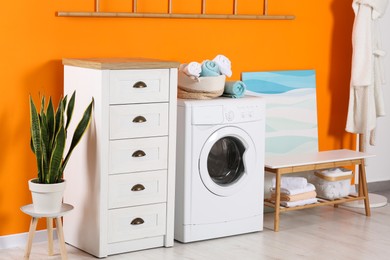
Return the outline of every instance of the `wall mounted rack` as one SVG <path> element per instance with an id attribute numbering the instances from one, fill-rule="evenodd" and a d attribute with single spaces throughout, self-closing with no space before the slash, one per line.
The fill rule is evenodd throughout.
<path id="1" fill-rule="evenodd" d="M 168 0 L 168 8 L 167 13 L 143 13 L 137 12 L 137 0 L 132 0 L 132 12 L 104 12 L 100 10 L 100 0 L 95 0 L 95 11 L 91 12 L 72 12 L 58 11 L 56 16 L 65 17 L 109 17 L 122 18 L 126 17 L 133 18 L 166 18 L 189 19 L 228 19 L 251 20 L 292 20 L 296 17 L 292 15 L 268 15 L 268 0 L 263 0 L 263 13 L 258 15 L 244 14 L 238 14 L 237 10 L 238 6 L 238 0 L 233 0 L 233 9 L 232 14 L 206 14 L 206 0 L 202 0 L 201 13 L 186 14 L 172 13 L 172 0 Z"/>

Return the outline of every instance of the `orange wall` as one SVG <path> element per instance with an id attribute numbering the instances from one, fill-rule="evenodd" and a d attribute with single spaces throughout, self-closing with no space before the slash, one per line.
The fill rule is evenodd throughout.
<path id="1" fill-rule="evenodd" d="M 353 147 L 353 136 L 343 133 L 347 109 L 351 51 L 350 37 L 353 19 L 353 14 L 350 7 L 352 1 L 328 0 L 319 1 L 307 0 L 270 0 L 269 14 L 296 14 L 296 21 L 186 20 L 164 19 L 98 18 L 67 18 L 54 16 L 56 11 L 93 11 L 94 0 L 75 0 L 27 1 L 3 1 L 0 11 L 0 73 L 0 123 L 0 236 L 28 231 L 29 218 L 19 211 L 20 206 L 31 202 L 27 181 L 35 176 L 36 169 L 34 157 L 29 147 L 29 119 L 28 96 L 30 92 L 36 100 L 39 92 L 53 96 L 56 101 L 61 94 L 63 83 L 62 58 L 95 57 L 144 57 L 177 60 L 181 62 L 209 60 L 219 53 L 231 58 L 233 69 L 232 79 L 239 79 L 242 71 L 251 71 L 302 69 L 315 69 L 317 73 L 317 86 L 320 150 Z M 173 11 L 178 12 L 198 12 L 201 0 L 173 0 Z M 163 12 L 166 8 L 167 0 L 139 0 L 139 11 Z M 102 11 L 124 11 L 131 8 L 131 0 L 102 0 Z M 232 0 L 207 0 L 208 13 L 222 13 L 231 11 Z M 239 0 L 239 13 L 253 13 L 262 11 L 260 0 Z"/>

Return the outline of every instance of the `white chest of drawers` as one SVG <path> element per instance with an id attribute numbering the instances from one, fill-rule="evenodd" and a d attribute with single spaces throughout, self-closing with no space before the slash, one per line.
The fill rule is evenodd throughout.
<path id="1" fill-rule="evenodd" d="M 93 96 L 95 102 L 94 113 L 90 128 L 74 151 L 65 171 L 67 185 L 63 201 L 74 205 L 74 210 L 64 218 L 64 229 L 66 242 L 98 257 L 105 257 L 112 254 L 163 246 L 168 247 L 173 246 L 174 187 L 175 171 L 177 71 L 178 62 L 150 60 L 146 59 L 64 59 L 64 93 L 69 95 L 76 89 L 76 103 L 73 117 L 80 118 L 84 109 Z"/>

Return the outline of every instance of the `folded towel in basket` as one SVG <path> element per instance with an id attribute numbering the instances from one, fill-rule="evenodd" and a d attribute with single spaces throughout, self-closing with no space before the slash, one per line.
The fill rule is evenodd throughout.
<path id="1" fill-rule="evenodd" d="M 212 60 L 218 64 L 221 74 L 222 74 L 228 77 L 231 77 L 232 73 L 231 66 L 231 62 L 226 56 L 222 55 L 218 55 Z"/>
<path id="2" fill-rule="evenodd" d="M 282 194 L 283 193 L 284 193 L 288 195 L 294 195 L 306 192 L 313 191 L 315 190 L 315 186 L 313 184 L 309 183 L 308 183 L 305 188 L 296 189 L 282 188 L 282 186 L 280 190 Z M 273 187 L 269 190 L 272 192 L 275 192 L 275 187 Z"/>
<path id="3" fill-rule="evenodd" d="M 320 171 L 318 172 L 323 176 L 332 177 L 336 177 L 347 176 L 352 174 L 352 171 L 348 169 L 342 168 L 332 168 L 328 169 Z"/>
<path id="4" fill-rule="evenodd" d="M 225 84 L 223 96 L 234 98 L 240 98 L 244 96 L 246 88 L 246 85 L 241 81 L 226 81 Z"/>
<path id="5" fill-rule="evenodd" d="M 220 72 L 218 64 L 213 61 L 207 60 L 203 61 L 203 62 L 201 66 L 202 72 L 201 70 L 200 76 L 205 77 L 213 76 L 217 76 L 221 75 Z"/>

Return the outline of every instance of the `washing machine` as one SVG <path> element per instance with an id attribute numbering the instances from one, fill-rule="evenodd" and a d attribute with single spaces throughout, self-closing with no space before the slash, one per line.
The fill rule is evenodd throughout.
<path id="1" fill-rule="evenodd" d="M 183 243 L 228 236 L 259 231 L 263 229 L 264 152 L 265 132 L 265 102 L 262 97 L 247 97 L 237 99 L 227 98 L 220 98 L 209 100 L 178 100 L 176 183 L 175 208 L 175 239 Z"/>

